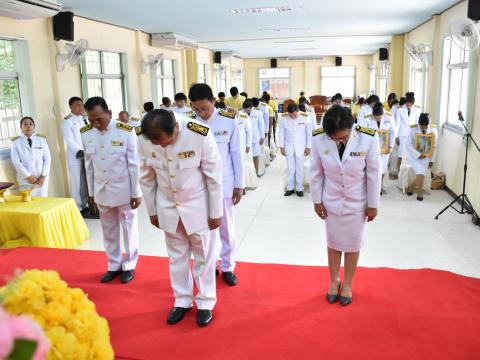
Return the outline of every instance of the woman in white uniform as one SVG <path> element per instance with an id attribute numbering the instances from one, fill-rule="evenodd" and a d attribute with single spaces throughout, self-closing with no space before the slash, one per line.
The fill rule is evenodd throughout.
<path id="1" fill-rule="evenodd" d="M 434 125 L 430 125 L 429 113 L 421 113 L 417 125 L 411 125 L 406 145 L 409 158 L 412 167 L 416 175 L 417 200 L 423 201 L 423 184 L 425 176 L 429 170 L 434 164 L 436 160 L 438 146 L 437 145 L 437 130 Z M 429 145 L 424 146 L 425 153 L 420 149 L 421 145 L 420 142 L 424 141 L 421 137 L 418 144 L 416 140 L 418 134 L 423 135 L 427 135 L 431 134 L 432 136 L 427 138 L 429 142 Z M 407 195 L 411 196 L 413 193 L 412 189 L 407 189 Z M 416 147 L 417 144 L 419 148 Z"/>
<path id="2" fill-rule="evenodd" d="M 30 184 L 36 186 L 32 192 L 31 195 L 37 197 L 48 197 L 48 179 L 50 168 L 51 158 L 46 138 L 44 135 L 35 133 L 35 125 L 34 120 L 30 117 L 23 117 L 20 122 L 22 135 L 12 139 L 11 152 L 11 157 L 12 163 L 16 170 L 17 174 L 17 180 L 20 185 Z"/>
<path id="3" fill-rule="evenodd" d="M 324 119 L 324 129 L 320 128 L 313 131 L 313 136 L 310 167 L 311 196 L 316 214 L 325 221 L 328 250 L 328 259 L 330 275 L 330 285 L 327 295 L 328 303 L 334 303 L 340 298 L 341 304 L 345 306 L 352 302 L 352 282 L 357 266 L 360 250 L 364 243 L 364 233 L 365 223 L 372 220 L 377 216 L 380 194 L 380 179 L 381 161 L 379 140 L 375 130 L 359 126 L 353 127 L 354 122 L 350 110 L 337 105 L 331 107 L 326 113 Z M 342 253 L 345 253 L 344 265 L 345 267 L 343 285 L 340 280 L 340 269 Z"/>
<path id="4" fill-rule="evenodd" d="M 242 150 L 242 160 L 243 162 L 246 188 L 255 189 L 258 185 L 258 181 L 255 169 L 253 162 L 253 158 L 251 153 L 252 145 L 252 126 L 251 121 L 248 110 L 251 110 L 251 101 L 244 101 L 242 105 L 242 110 L 237 112 L 235 120 L 238 125 L 240 133 L 240 147 Z M 245 195 L 245 189 L 244 192 Z"/>
<path id="5" fill-rule="evenodd" d="M 382 169 L 381 167 L 382 179 L 381 194 L 386 194 L 387 193 L 383 185 L 384 179 L 388 166 L 390 154 L 394 146 L 396 136 L 395 129 L 396 129 L 392 113 L 388 111 L 385 111 L 383 106 L 381 103 L 377 103 L 372 110 L 372 115 L 366 116 L 362 122 L 358 123 L 358 125 L 376 130 L 380 130 L 386 133 L 384 138 L 386 143 L 384 147 L 386 151 L 383 151 L 383 142 L 381 147 Z"/>
<path id="6" fill-rule="evenodd" d="M 359 124 L 363 122 L 367 116 L 372 114 L 373 107 L 378 103 L 380 103 L 380 98 L 376 95 L 371 95 L 371 96 L 367 98 L 364 105 L 361 107 L 359 112 L 357 116 L 357 123 Z"/>

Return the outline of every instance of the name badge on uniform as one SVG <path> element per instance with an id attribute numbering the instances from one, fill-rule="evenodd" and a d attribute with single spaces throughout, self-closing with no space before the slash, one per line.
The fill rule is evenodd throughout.
<path id="1" fill-rule="evenodd" d="M 351 151 L 350 156 L 365 156 L 368 154 L 365 152 L 352 152 Z"/>
<path id="2" fill-rule="evenodd" d="M 180 159 L 185 159 L 190 158 L 195 156 L 195 151 L 184 151 L 186 152 L 182 152 L 178 153 L 179 160 Z"/>
<path id="3" fill-rule="evenodd" d="M 324 154 L 327 155 L 331 152 L 327 149 L 327 150 L 324 151 Z"/>
<path id="4" fill-rule="evenodd" d="M 43 147 L 35 147 L 35 149 L 43 149 Z"/>
<path id="5" fill-rule="evenodd" d="M 296 124 L 300 125 L 304 125 L 306 124 L 302 122 L 300 122 Z"/>
<path id="6" fill-rule="evenodd" d="M 121 141 L 113 141 L 112 139 L 111 144 L 113 146 L 123 146 L 123 142 Z"/>
<path id="7" fill-rule="evenodd" d="M 216 136 L 224 136 L 228 135 L 228 131 L 226 130 L 222 131 L 218 131 L 213 134 Z"/>

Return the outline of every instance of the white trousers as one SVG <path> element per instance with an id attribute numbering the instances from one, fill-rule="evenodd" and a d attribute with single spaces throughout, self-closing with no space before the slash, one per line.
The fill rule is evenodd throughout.
<path id="1" fill-rule="evenodd" d="M 83 163 L 81 159 L 68 159 L 69 179 L 69 184 L 70 196 L 74 199 L 77 206 L 80 211 L 87 207 L 88 196 L 82 188 L 84 185 L 82 179 L 82 169 Z"/>
<path id="2" fill-rule="evenodd" d="M 234 258 L 236 247 L 236 241 L 234 228 L 233 209 L 233 203 L 232 198 L 224 198 L 223 203 L 223 215 L 219 229 L 211 232 L 211 236 L 212 242 L 217 243 L 219 236 L 221 245 L 220 250 L 221 268 L 222 272 L 230 272 L 235 270 L 235 263 Z"/>
<path id="3" fill-rule="evenodd" d="M 290 190 L 303 191 L 304 189 L 303 183 L 304 175 L 304 156 L 303 154 L 299 156 L 297 155 L 286 155 L 288 175 L 287 180 L 287 190 L 290 191 Z"/>
<path id="4" fill-rule="evenodd" d="M 104 240 L 104 246 L 107 254 L 109 271 L 128 270 L 135 269 L 138 260 L 139 254 L 138 225 L 137 216 L 137 210 L 131 209 L 130 204 L 123 205 L 116 207 L 110 207 L 97 204 L 98 206 Z M 120 226 L 123 230 L 123 234 L 125 253 L 123 258 L 120 237 Z"/>
<path id="5" fill-rule="evenodd" d="M 175 299 L 175 307 L 179 307 L 188 308 L 192 306 L 193 300 L 193 286 L 192 275 L 190 269 L 190 261 L 192 253 L 194 258 L 192 267 L 195 284 L 198 290 L 195 300 L 198 309 L 203 309 L 212 310 L 216 302 L 215 256 L 215 243 L 210 236 L 210 231 L 188 235 L 180 219 L 176 234 L 165 232 L 167 250 L 169 257 L 169 264 L 171 285 Z"/>

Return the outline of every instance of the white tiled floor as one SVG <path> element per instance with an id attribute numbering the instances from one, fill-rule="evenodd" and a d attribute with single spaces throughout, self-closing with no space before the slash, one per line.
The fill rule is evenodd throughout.
<path id="1" fill-rule="evenodd" d="M 387 188 L 388 194 L 383 196 L 378 219 L 367 226 L 367 241 L 360 258 L 360 265 L 372 267 L 415 268 L 431 268 L 447 270 L 469 276 L 480 277 L 480 227 L 472 225 L 470 215 L 460 215 L 450 209 L 441 216 L 439 220 L 434 220 L 435 215 L 447 204 L 451 201 L 451 197 L 443 191 L 433 191 L 431 195 L 425 195 L 425 200 L 421 203 L 412 197 L 401 194 L 393 182 L 389 182 Z M 236 209 L 236 230 L 238 238 L 238 261 L 310 265 L 327 265 L 324 226 L 322 222 L 314 213 L 309 194 L 302 198 L 294 196 L 287 198 L 283 197 L 283 173 L 285 165 L 284 159 L 280 155 L 267 170 L 267 174 L 259 180 L 259 188 L 248 192 Z M 166 252 L 163 233 L 150 224 L 143 204 L 139 212 L 140 244 L 142 254 L 160 256 L 166 256 Z M 103 250 L 101 229 L 99 220 L 86 220 L 91 232 L 91 238 L 83 244 L 82 249 Z"/>

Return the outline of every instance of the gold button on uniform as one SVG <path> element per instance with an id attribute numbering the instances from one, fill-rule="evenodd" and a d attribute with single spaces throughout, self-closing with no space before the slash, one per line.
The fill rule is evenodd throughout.
<path id="1" fill-rule="evenodd" d="M 170 156 L 168 159 L 169 163 L 170 162 L 173 160 Z"/>
<path id="2" fill-rule="evenodd" d="M 170 174 L 170 178 L 173 178 L 171 179 L 175 178 L 175 176 L 173 173 L 171 176 Z"/>
<path id="3" fill-rule="evenodd" d="M 176 189 L 172 189 L 173 194 L 174 193 L 177 193 L 177 190 Z"/>
<path id="4" fill-rule="evenodd" d="M 176 202 L 175 205 L 178 206 L 181 204 L 178 202 Z"/>

